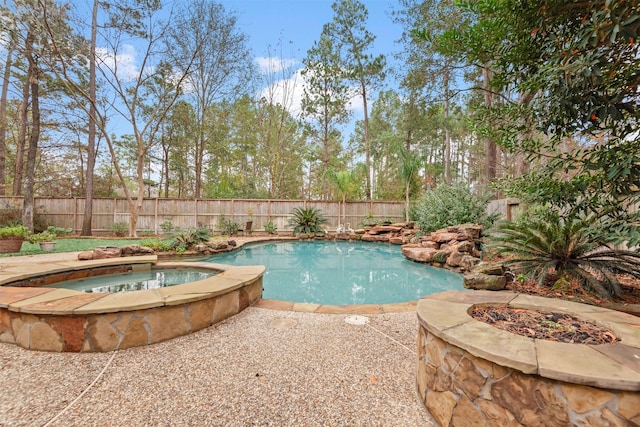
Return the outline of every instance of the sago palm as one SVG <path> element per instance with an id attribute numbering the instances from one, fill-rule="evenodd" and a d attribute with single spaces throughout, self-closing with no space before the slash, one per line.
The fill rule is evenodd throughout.
<path id="1" fill-rule="evenodd" d="M 325 218 L 320 210 L 313 207 L 307 208 L 295 208 L 289 221 L 289 225 L 294 226 L 293 234 L 302 233 L 309 233 L 322 232 L 324 231 L 321 226 L 328 223 L 328 220 Z"/>
<path id="2" fill-rule="evenodd" d="M 618 297 L 623 293 L 616 275 L 625 273 L 640 279 L 640 254 L 631 250 L 616 249 L 604 235 L 593 237 L 593 225 L 597 222 L 597 218 L 582 218 L 575 215 L 562 216 L 549 212 L 544 217 L 536 216 L 521 221 L 500 223 L 490 234 L 491 243 L 487 247 L 495 249 L 498 254 L 508 256 L 508 260 L 503 263 L 517 274 L 522 274 L 526 277 L 537 280 L 538 286 L 545 285 L 554 274 L 560 278 L 577 280 L 585 289 L 605 298 Z"/>

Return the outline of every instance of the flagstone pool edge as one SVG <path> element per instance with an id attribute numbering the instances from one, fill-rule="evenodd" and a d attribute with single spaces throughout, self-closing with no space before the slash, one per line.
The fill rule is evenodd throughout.
<path id="1" fill-rule="evenodd" d="M 33 263 L 5 263 L 0 270 L 0 317 L 0 342 L 12 343 L 29 350 L 63 352 L 104 352 L 152 344 L 195 332 L 237 314 L 260 299 L 262 294 L 263 266 L 238 267 L 207 263 L 158 261 L 156 255 L 87 261 L 63 260 L 41 263 L 35 257 Z M 217 270 L 219 274 L 203 280 L 165 288 L 121 293 L 90 294 L 64 289 L 9 286 L 12 283 L 63 272 L 122 265 L 130 265 L 139 268 L 152 265 L 165 268 L 205 268 Z"/>

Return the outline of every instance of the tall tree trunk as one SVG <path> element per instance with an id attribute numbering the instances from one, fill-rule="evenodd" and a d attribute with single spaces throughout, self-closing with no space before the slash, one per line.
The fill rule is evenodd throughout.
<path id="1" fill-rule="evenodd" d="M 92 236 L 92 219 L 93 197 L 93 182 L 96 154 L 96 105 L 96 65 L 95 61 L 96 55 L 96 42 L 97 24 L 98 0 L 94 0 L 92 14 L 91 40 L 90 44 L 89 67 L 89 104 L 89 122 L 87 148 L 87 163 L 85 183 L 85 200 L 83 220 L 81 236 Z"/>
<path id="2" fill-rule="evenodd" d="M 410 183 L 408 180 L 405 184 L 405 221 L 409 223 L 410 217 Z M 405 148 L 409 153 L 411 148 L 412 134 L 412 129 L 408 129 L 405 141 Z"/>
<path id="3" fill-rule="evenodd" d="M 30 92 L 31 67 L 29 67 L 25 79 L 19 113 L 20 121 L 20 125 L 17 142 L 14 170 L 13 195 L 18 196 L 22 194 L 22 183 L 24 171 L 24 152 L 26 144 L 28 121 L 28 116 Z"/>
<path id="4" fill-rule="evenodd" d="M 31 87 L 31 105 L 32 127 L 29 141 L 25 174 L 24 202 L 22 216 L 23 225 L 30 230 L 34 232 L 34 196 L 35 174 L 35 167 L 40 131 L 39 89 L 39 71 L 36 59 L 33 53 L 33 48 L 34 36 L 31 26 L 26 39 L 26 51 L 29 64 L 29 69 L 28 74 L 30 77 L 28 83 Z"/>
<path id="5" fill-rule="evenodd" d="M 366 87 L 364 79 L 362 79 L 361 84 L 363 104 L 364 114 L 364 128 L 365 150 L 366 178 L 366 186 L 365 190 L 366 194 L 366 199 L 370 201 L 373 197 L 372 191 L 371 168 L 370 142 L 369 129 L 369 124 L 367 102 L 367 94 Z"/>
<path id="6" fill-rule="evenodd" d="M 138 150 L 136 164 L 136 173 L 138 189 L 136 199 L 128 195 L 128 199 L 130 211 L 129 232 L 129 236 L 133 237 L 137 237 L 137 224 L 144 199 L 145 193 L 144 174 L 144 163 L 145 151 L 140 148 Z M 138 140 L 138 147 L 142 147 L 142 145 Z M 136 137 L 140 139 L 140 136 Z"/>
<path id="7" fill-rule="evenodd" d="M 321 200 L 329 200 L 329 184 L 327 176 L 327 172 L 329 169 L 329 124 L 327 120 L 324 120 L 323 133 L 323 155 L 322 164 L 323 164 L 321 189 L 322 193 Z"/>
<path id="8" fill-rule="evenodd" d="M 13 45 L 11 43 L 7 48 L 7 53 L 0 97 L 0 195 L 4 196 L 7 194 L 6 187 L 7 182 L 6 177 L 6 143 L 7 121 L 7 99 L 9 83 L 11 73 L 13 49 Z"/>
<path id="9" fill-rule="evenodd" d="M 343 208 L 343 224 L 345 224 L 344 226 L 346 227 L 346 192 L 343 192 L 342 202 Z"/>
<path id="10" fill-rule="evenodd" d="M 163 154 L 164 184 L 164 197 L 167 198 L 169 197 L 169 148 L 166 144 L 164 138 L 164 130 L 161 138 Z"/>
<path id="11" fill-rule="evenodd" d="M 405 221 L 409 223 L 410 217 L 410 186 L 411 184 L 408 180 L 405 184 Z"/>
<path id="12" fill-rule="evenodd" d="M 451 141 L 449 119 L 450 98 L 449 83 L 449 66 L 447 60 L 445 64 L 443 81 L 445 93 L 444 94 L 444 109 L 445 143 L 444 157 L 445 173 L 445 181 L 447 185 L 451 185 L 452 178 L 451 175 Z"/>
<path id="13" fill-rule="evenodd" d="M 486 164 L 485 174 L 486 182 L 487 189 L 491 183 L 495 181 L 497 165 L 497 147 L 494 140 L 490 137 L 485 138 Z M 490 89 L 490 84 L 492 77 L 492 73 L 487 64 L 487 66 L 482 71 L 484 91 L 484 96 L 485 106 L 489 109 L 493 103 L 493 95 Z"/>
<path id="14" fill-rule="evenodd" d="M 195 188 L 194 195 L 195 199 L 200 198 L 201 193 L 203 168 L 205 145 L 205 131 L 204 131 L 206 115 L 204 103 L 203 100 L 201 107 L 199 129 L 196 146 L 195 159 Z"/>

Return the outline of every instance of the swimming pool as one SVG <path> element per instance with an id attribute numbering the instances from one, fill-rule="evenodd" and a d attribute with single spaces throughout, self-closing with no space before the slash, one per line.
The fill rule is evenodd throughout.
<path id="1" fill-rule="evenodd" d="M 416 300 L 426 295 L 446 290 L 463 290 L 462 276 L 453 272 L 416 263 L 405 258 L 397 246 L 363 242 L 335 241 L 311 241 L 307 242 L 269 242 L 249 244 L 239 250 L 209 257 L 208 262 L 236 265 L 266 265 L 266 271 L 263 278 L 263 298 L 294 302 L 336 305 L 363 304 L 389 304 Z"/>

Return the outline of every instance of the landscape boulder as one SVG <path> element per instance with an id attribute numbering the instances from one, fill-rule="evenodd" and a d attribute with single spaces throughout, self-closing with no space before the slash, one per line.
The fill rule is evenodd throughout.
<path id="1" fill-rule="evenodd" d="M 402 254 L 407 258 L 417 262 L 428 263 L 432 262 L 437 250 L 432 248 L 425 248 L 413 245 L 404 245 L 402 248 Z"/>
<path id="2" fill-rule="evenodd" d="M 506 289 L 507 280 L 503 265 L 498 263 L 487 263 L 483 262 L 474 266 L 469 272 L 464 275 L 464 287 L 469 289 L 498 291 Z"/>
<path id="3" fill-rule="evenodd" d="M 473 272 L 481 273 L 488 275 L 501 276 L 505 274 L 505 270 L 502 264 L 497 263 L 493 263 L 481 262 L 473 268 Z"/>
<path id="4" fill-rule="evenodd" d="M 102 247 L 97 247 L 93 249 L 93 255 L 92 259 L 96 260 L 100 259 L 115 258 L 122 256 L 122 252 L 121 248 L 113 246 L 106 246 Z"/>
<path id="5" fill-rule="evenodd" d="M 419 230 L 415 228 L 415 222 L 399 222 L 394 224 L 377 225 L 363 228 L 361 233 L 357 229 L 355 237 L 360 240 L 371 242 L 381 242 L 402 245 L 412 241 Z"/>
<path id="6" fill-rule="evenodd" d="M 458 272 L 468 271 L 480 262 L 479 256 L 482 233 L 482 226 L 474 224 L 461 224 L 463 225 L 449 227 L 438 230 L 421 237 L 418 244 L 404 244 L 402 253 L 407 258 L 419 262 L 425 262 L 438 266 L 442 266 Z"/>
<path id="7" fill-rule="evenodd" d="M 126 256 L 154 255 L 154 250 L 150 247 L 133 244 L 134 245 L 129 245 L 121 247 L 121 256 L 125 257 Z"/>
<path id="8" fill-rule="evenodd" d="M 504 276 L 489 275 L 473 271 L 465 274 L 464 279 L 463 286 L 468 289 L 498 291 L 506 289 L 507 278 Z"/>

